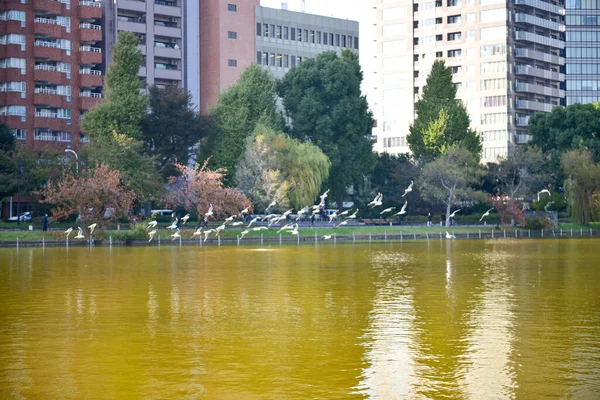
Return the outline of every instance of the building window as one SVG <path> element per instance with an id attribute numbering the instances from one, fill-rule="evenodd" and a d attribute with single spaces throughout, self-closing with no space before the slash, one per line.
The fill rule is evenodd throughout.
<path id="1" fill-rule="evenodd" d="M 322 33 L 320 31 L 316 31 L 316 42 L 317 44 L 321 44 L 322 42 Z"/>
<path id="2" fill-rule="evenodd" d="M 340 47 L 340 34 L 336 34 L 335 37 L 335 45 L 336 47 Z"/>
<path id="3" fill-rule="evenodd" d="M 347 44 L 346 41 L 346 35 L 342 35 L 341 38 L 342 39 L 341 43 L 342 47 L 346 48 L 347 47 L 346 44 Z"/>
<path id="4" fill-rule="evenodd" d="M 461 32 L 456 32 L 452 33 L 448 33 L 447 37 L 448 41 L 453 41 L 462 39 L 461 38 Z"/>
<path id="5" fill-rule="evenodd" d="M 447 23 L 450 24 L 456 24 L 461 22 L 461 15 L 455 15 L 451 16 L 448 16 L 447 19 Z"/>
<path id="6" fill-rule="evenodd" d="M 283 65 L 283 56 L 282 54 L 278 54 L 276 60 L 276 64 L 278 67 L 282 67 Z"/>
<path id="7" fill-rule="evenodd" d="M 328 34 L 329 33 L 325 32 L 323 34 L 323 45 L 328 45 Z"/>
<path id="8" fill-rule="evenodd" d="M 304 29 L 303 32 L 303 36 L 304 42 L 308 42 L 309 40 L 308 30 L 306 29 Z"/>
<path id="9" fill-rule="evenodd" d="M 277 27 L 276 25 L 276 38 L 281 39 L 282 39 L 282 26 L 278 25 Z"/>
<path id="10" fill-rule="evenodd" d="M 259 51 L 257 51 L 256 56 L 256 61 L 258 65 L 261 65 L 262 63 L 262 53 Z"/>
<path id="11" fill-rule="evenodd" d="M 297 28 L 297 41 L 302 41 L 302 30 L 301 28 Z"/>
<path id="12" fill-rule="evenodd" d="M 294 67 L 296 64 L 296 56 L 292 55 L 291 58 L 291 67 Z"/>
<path id="13" fill-rule="evenodd" d="M 283 38 L 284 40 L 288 40 L 289 38 L 289 28 L 287 27 L 283 27 Z"/>
<path id="14" fill-rule="evenodd" d="M 256 23 L 256 36 L 262 36 L 262 24 L 260 23 Z"/>
<path id="15" fill-rule="evenodd" d="M 22 140 L 26 140 L 26 130 L 24 129 L 12 129 L 10 130 L 15 139 Z"/>
<path id="16" fill-rule="evenodd" d="M 228 4 L 228 11 L 235 12 L 237 12 L 237 5 L 233 4 Z"/>
<path id="17" fill-rule="evenodd" d="M 228 66 L 231 67 L 237 67 L 237 60 L 233 59 L 228 59 Z"/>
<path id="18" fill-rule="evenodd" d="M 449 50 L 448 53 L 448 58 L 460 57 L 461 55 L 461 49 L 456 49 L 454 50 Z"/>
<path id="19" fill-rule="evenodd" d="M 289 55 L 285 54 L 283 57 L 283 67 L 285 68 L 289 68 Z"/>
<path id="20" fill-rule="evenodd" d="M 296 28 L 292 27 L 291 29 L 290 27 L 291 33 L 290 40 L 295 41 L 296 39 Z"/>
<path id="21" fill-rule="evenodd" d="M 272 24 L 270 26 L 270 37 L 271 37 L 275 38 L 276 36 L 275 26 L 276 25 Z"/>
<path id="22" fill-rule="evenodd" d="M 334 35 L 335 34 L 331 33 L 329 35 L 329 44 L 330 46 L 334 46 Z"/>
<path id="23" fill-rule="evenodd" d="M 354 37 L 354 49 L 358 50 L 359 48 L 359 37 Z"/>
<path id="24" fill-rule="evenodd" d="M 470 40 L 475 39 L 475 31 L 473 30 L 469 30 L 466 32 L 466 36 L 467 40 Z"/>
<path id="25" fill-rule="evenodd" d="M 274 53 L 270 53 L 269 56 L 269 65 L 271 66 L 275 66 L 275 55 Z"/>
<path id="26" fill-rule="evenodd" d="M 228 32 L 228 38 L 231 39 L 237 39 L 237 32 L 229 31 Z"/>
<path id="27" fill-rule="evenodd" d="M 269 37 L 269 25 L 267 24 L 263 24 L 263 36 L 265 37 Z"/>
<path id="28" fill-rule="evenodd" d="M 310 32 L 310 37 L 309 42 L 311 43 L 315 43 L 315 32 L 316 31 L 312 30 Z"/>

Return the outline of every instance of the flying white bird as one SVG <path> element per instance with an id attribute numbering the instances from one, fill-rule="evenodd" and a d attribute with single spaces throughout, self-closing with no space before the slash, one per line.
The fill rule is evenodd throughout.
<path id="1" fill-rule="evenodd" d="M 199 236 L 202 234 L 202 229 L 201 227 L 197 229 L 192 235 L 192 237 Z"/>
<path id="2" fill-rule="evenodd" d="M 268 230 L 268 228 L 263 226 L 262 226 L 261 227 L 257 227 L 251 229 L 254 231 Z"/>
<path id="3" fill-rule="evenodd" d="M 316 210 L 315 208 L 312 212 L 312 214 L 313 216 L 318 214 L 320 213 L 320 209 L 318 207 Z"/>
<path id="4" fill-rule="evenodd" d="M 390 207 L 385 209 L 380 212 L 380 215 L 384 215 L 382 214 L 388 213 L 394 210 L 396 208 L 394 207 Z"/>
<path id="5" fill-rule="evenodd" d="M 64 233 L 66 234 L 66 237 L 69 237 L 70 234 L 73 230 L 73 228 L 72 227 L 68 228 Z"/>
<path id="6" fill-rule="evenodd" d="M 266 226 L 270 227 L 274 224 L 279 222 L 282 218 L 280 217 L 274 217 L 268 221 L 268 225 Z"/>
<path id="7" fill-rule="evenodd" d="M 188 220 L 190 218 L 190 214 L 187 214 L 181 218 L 182 223 L 185 224 Z"/>
<path id="8" fill-rule="evenodd" d="M 332 237 L 332 235 L 324 235 L 322 238 L 322 239 L 327 240 L 331 239 Z"/>
<path id="9" fill-rule="evenodd" d="M 297 215 L 298 215 L 296 219 L 296 221 L 300 220 L 301 216 L 306 213 L 307 213 L 309 209 L 308 207 L 305 207 L 300 210 L 299 210 Z"/>
<path id="10" fill-rule="evenodd" d="M 355 219 L 357 216 L 357 214 L 359 210 L 358 208 L 353 214 L 348 217 L 348 219 Z"/>
<path id="11" fill-rule="evenodd" d="M 294 226 L 294 224 L 287 224 L 281 228 L 276 232 L 279 233 L 282 231 L 288 230 L 293 228 Z"/>
<path id="12" fill-rule="evenodd" d="M 545 193 L 549 195 L 550 197 L 551 195 L 551 194 L 549 190 L 547 189 L 543 189 L 537 193 L 537 201 L 540 201 L 540 195 L 541 193 Z"/>
<path id="13" fill-rule="evenodd" d="M 221 225 L 215 229 L 215 235 L 218 236 L 221 234 L 219 233 L 227 227 L 225 226 L 227 225 L 223 224 Z"/>
<path id="14" fill-rule="evenodd" d="M 76 237 L 74 238 L 77 239 L 83 239 L 86 237 L 83 235 L 83 231 L 79 226 L 78 228 L 78 233 Z"/>
<path id="15" fill-rule="evenodd" d="M 97 225 L 97 223 L 94 223 L 90 225 L 89 224 L 88 229 L 90 229 L 90 235 L 92 235 Z"/>
<path id="16" fill-rule="evenodd" d="M 231 216 L 225 219 L 225 223 L 232 222 L 235 218 L 235 216 Z"/>
<path id="17" fill-rule="evenodd" d="M 148 242 L 150 242 L 154 239 L 153 238 L 157 232 L 157 230 L 155 229 L 151 231 L 148 234 L 149 239 Z"/>
<path id="18" fill-rule="evenodd" d="M 205 234 L 204 241 L 205 243 L 207 239 L 210 234 L 211 233 L 215 231 L 214 229 L 211 229 L 204 231 L 204 236 Z"/>
<path id="19" fill-rule="evenodd" d="M 491 208 L 485 212 L 482 216 L 479 221 L 481 222 L 485 217 L 489 216 L 490 212 L 495 208 Z"/>
<path id="20" fill-rule="evenodd" d="M 240 212 L 240 216 L 244 216 L 242 215 L 250 213 L 249 212 L 249 207 L 246 208 L 241 211 Z"/>
<path id="21" fill-rule="evenodd" d="M 555 202 L 551 201 L 549 202 L 544 206 L 544 210 L 547 211 L 548 211 L 549 207 Z"/>
<path id="22" fill-rule="evenodd" d="M 348 209 L 342 212 L 338 215 L 339 217 L 347 215 L 350 211 L 350 209 Z"/>
<path id="23" fill-rule="evenodd" d="M 270 209 L 270 208 L 275 206 L 276 205 L 276 201 L 272 201 L 268 206 L 266 209 L 266 210 Z"/>
<path id="24" fill-rule="evenodd" d="M 205 213 L 205 217 L 208 218 L 209 218 L 209 217 L 214 215 L 213 212 L 213 207 L 211 203 L 209 203 L 209 209 L 207 213 Z"/>
<path id="25" fill-rule="evenodd" d="M 329 218 L 329 222 L 332 222 L 333 219 L 338 216 L 337 211 L 336 211 L 330 215 Z"/>
<path id="26" fill-rule="evenodd" d="M 286 211 L 282 214 L 282 217 L 284 218 L 291 214 L 293 210 L 294 209 L 290 209 Z"/>
<path id="27" fill-rule="evenodd" d="M 336 226 L 337 227 L 344 225 L 347 225 L 348 221 L 349 220 L 345 220 L 341 222 L 341 223 Z"/>
<path id="28" fill-rule="evenodd" d="M 260 218 L 261 217 L 256 217 L 250 221 L 247 227 L 248 228 L 255 222 L 259 220 Z"/>
<path id="29" fill-rule="evenodd" d="M 262 221 L 265 221 L 270 219 L 276 216 L 275 214 L 269 214 L 265 216 L 262 219 Z"/>
<path id="30" fill-rule="evenodd" d="M 447 230 L 446 233 L 446 238 L 449 239 L 455 239 L 456 237 L 448 232 Z"/>
<path id="31" fill-rule="evenodd" d="M 171 222 L 173 223 L 166 228 L 168 229 L 177 229 L 177 223 L 178 219 L 176 218 L 174 222 Z"/>
<path id="32" fill-rule="evenodd" d="M 294 229 L 291 231 L 289 232 L 293 235 L 298 235 L 298 225 L 296 222 Z"/>
<path id="33" fill-rule="evenodd" d="M 414 189 L 412 189 L 413 185 L 413 181 L 411 179 L 411 182 L 409 186 L 407 188 L 402 196 L 403 197 Z"/>
<path id="34" fill-rule="evenodd" d="M 157 226 L 157 222 L 158 221 L 154 220 L 148 223 L 148 229 L 155 228 Z"/>
<path id="35" fill-rule="evenodd" d="M 181 238 L 180 231 L 178 230 L 176 230 L 174 234 L 171 235 L 173 239 L 171 240 L 173 241 L 177 239 L 177 238 Z"/>
<path id="36" fill-rule="evenodd" d="M 373 200 L 366 205 L 373 207 L 377 205 L 378 203 L 382 203 L 381 202 L 383 195 L 379 192 Z"/>
<path id="37" fill-rule="evenodd" d="M 450 218 L 453 218 L 456 214 L 457 213 L 462 209 L 458 209 L 456 210 L 452 213 L 450 214 Z"/>
<path id="38" fill-rule="evenodd" d="M 246 235 L 251 231 L 249 230 L 245 230 L 241 232 L 240 235 L 240 239 L 243 239 L 245 235 Z"/>
<path id="39" fill-rule="evenodd" d="M 407 202 L 406 200 L 400 211 L 395 214 L 396 215 L 402 215 L 406 213 Z"/>
<path id="40" fill-rule="evenodd" d="M 237 222 L 233 222 L 231 226 L 238 226 L 243 225 L 243 222 L 241 221 L 235 221 Z"/>

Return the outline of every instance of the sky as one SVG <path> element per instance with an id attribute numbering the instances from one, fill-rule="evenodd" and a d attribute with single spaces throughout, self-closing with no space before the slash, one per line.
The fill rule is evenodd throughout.
<path id="1" fill-rule="evenodd" d="M 375 74 L 375 57 L 376 53 L 375 36 L 375 0 L 305 0 L 305 12 L 320 15 L 359 21 L 359 48 L 360 61 L 364 77 L 362 88 L 363 94 L 369 95 L 375 85 L 374 72 Z M 260 0 L 261 6 L 276 8 L 281 8 L 282 1 L 288 3 L 288 9 L 292 11 L 301 11 L 302 0 Z"/>

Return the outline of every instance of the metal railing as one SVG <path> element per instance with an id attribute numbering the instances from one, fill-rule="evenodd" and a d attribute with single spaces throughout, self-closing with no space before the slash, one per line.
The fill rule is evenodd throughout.
<path id="1" fill-rule="evenodd" d="M 101 25 L 97 25 L 88 23 L 80 23 L 80 28 L 86 29 L 101 30 L 103 30 L 102 29 Z"/>
<path id="2" fill-rule="evenodd" d="M 56 20 L 49 19 L 45 18 L 37 17 L 34 20 L 34 22 L 41 23 L 49 24 L 53 24 L 58 25 L 58 21 Z"/>
<path id="3" fill-rule="evenodd" d="M 92 75 L 101 76 L 102 74 L 102 72 L 101 71 L 84 68 L 85 69 L 80 69 L 80 74 Z"/>
<path id="4" fill-rule="evenodd" d="M 80 46 L 79 50 L 82 51 L 100 53 L 102 53 L 102 49 L 100 48 L 89 46 Z"/>
<path id="5" fill-rule="evenodd" d="M 78 3 L 82 6 L 90 6 L 94 7 L 101 8 L 102 6 L 100 2 L 90 1 L 81 1 Z"/>
<path id="6" fill-rule="evenodd" d="M 54 89 L 44 88 L 35 88 L 34 91 L 34 93 L 47 94 L 57 95 L 58 93 L 59 95 L 58 90 Z"/>
<path id="7" fill-rule="evenodd" d="M 37 46 L 53 48 L 57 48 L 60 49 L 61 47 L 60 43 L 51 42 L 36 40 L 35 42 L 34 40 L 34 45 Z"/>
<path id="8" fill-rule="evenodd" d="M 80 92 L 80 97 L 95 98 L 102 98 L 102 94 L 100 93 L 84 92 Z"/>

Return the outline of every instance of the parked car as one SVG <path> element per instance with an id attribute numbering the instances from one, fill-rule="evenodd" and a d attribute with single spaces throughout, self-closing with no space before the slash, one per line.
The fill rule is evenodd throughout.
<path id="1" fill-rule="evenodd" d="M 32 217 L 32 212 L 25 212 L 18 216 L 19 217 L 15 216 L 9 218 L 8 221 L 15 222 L 18 220 L 22 222 L 26 222 L 31 221 Z"/>

